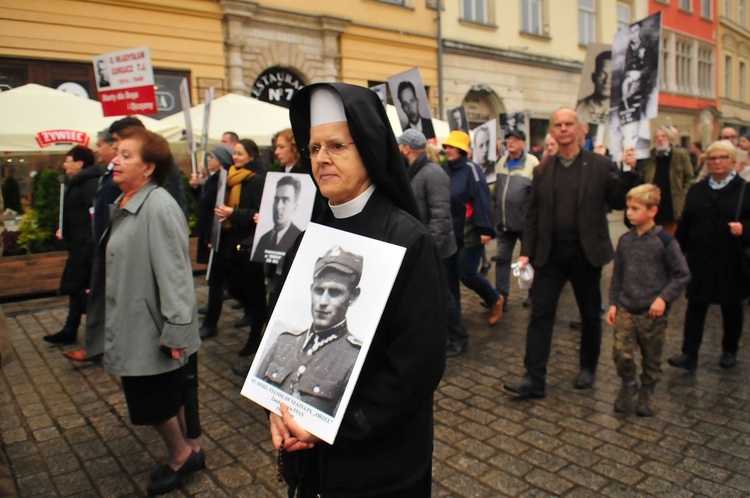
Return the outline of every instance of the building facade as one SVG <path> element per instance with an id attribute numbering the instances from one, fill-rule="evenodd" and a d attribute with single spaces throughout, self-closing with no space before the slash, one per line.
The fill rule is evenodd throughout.
<path id="1" fill-rule="evenodd" d="M 677 128 L 684 146 L 695 140 L 708 143 L 716 136 L 719 116 L 716 82 L 716 69 L 718 17 L 714 0 L 650 0 L 650 14 L 662 13 L 662 36 L 660 52 L 660 76 L 659 115 L 651 123 L 652 132 L 658 125 L 669 125 Z"/>
<path id="2" fill-rule="evenodd" d="M 718 29 L 719 49 L 718 58 L 719 76 L 718 81 L 719 109 L 721 113 L 721 126 L 733 126 L 742 134 L 750 133 L 750 93 L 747 88 L 748 68 L 750 64 L 750 14 L 746 0 L 719 0 L 719 25 Z"/>
<path id="3" fill-rule="evenodd" d="M 26 0 L 22 2 L 11 0 L 0 0 L 0 15 L 3 27 L 0 37 L 0 90 L 13 88 L 28 83 L 35 83 L 54 88 L 62 88 L 88 98 L 97 98 L 92 59 L 95 55 L 142 46 L 149 46 L 154 69 L 159 113 L 155 117 L 160 118 L 180 110 L 178 89 L 181 78 L 187 78 L 191 84 L 193 102 L 201 101 L 204 88 L 215 86 L 220 94 L 225 89 L 224 39 L 222 29 L 222 16 L 219 4 L 211 0 L 114 0 L 103 2 L 84 0 Z"/>

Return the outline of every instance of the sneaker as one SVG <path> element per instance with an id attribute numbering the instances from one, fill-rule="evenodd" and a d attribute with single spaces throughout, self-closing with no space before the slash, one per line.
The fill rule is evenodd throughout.
<path id="1" fill-rule="evenodd" d="M 655 407 L 654 386 L 642 386 L 639 391 L 638 397 L 638 401 L 636 409 L 636 413 L 638 416 L 649 417 L 654 415 L 655 411 Z"/>
<path id="2" fill-rule="evenodd" d="M 623 380 L 622 384 L 614 403 L 614 412 L 627 414 L 633 412 L 635 398 L 638 393 L 638 385 L 636 381 L 632 381 L 628 382 Z"/>

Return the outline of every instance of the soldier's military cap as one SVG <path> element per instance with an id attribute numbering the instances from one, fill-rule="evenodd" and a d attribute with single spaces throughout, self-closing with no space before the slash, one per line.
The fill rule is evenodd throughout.
<path id="1" fill-rule="evenodd" d="M 359 283 L 361 277 L 363 265 L 363 258 L 356 254 L 344 250 L 339 246 L 335 246 L 330 249 L 321 257 L 315 263 L 313 276 L 316 277 L 325 269 L 333 269 L 342 273 L 353 276 L 353 282 L 355 286 Z"/>

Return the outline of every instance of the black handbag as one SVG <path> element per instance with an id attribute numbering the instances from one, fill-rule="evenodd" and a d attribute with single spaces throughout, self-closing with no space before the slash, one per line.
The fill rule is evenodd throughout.
<path id="1" fill-rule="evenodd" d="M 746 247 L 743 243 L 740 237 L 734 237 L 740 254 L 741 269 L 746 278 L 750 278 L 750 247 Z M 734 218 L 735 223 L 740 221 L 740 215 L 743 203 L 747 182 L 743 182 L 740 193 Z"/>

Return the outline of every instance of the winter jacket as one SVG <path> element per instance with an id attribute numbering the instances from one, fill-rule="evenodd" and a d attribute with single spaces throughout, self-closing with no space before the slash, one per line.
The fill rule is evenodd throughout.
<path id="1" fill-rule="evenodd" d="M 534 168 L 540 163 L 535 156 L 524 152 L 521 157 L 519 165 L 511 171 L 508 167 L 509 155 L 504 155 L 498 162 L 496 168 L 497 178 L 495 186 L 494 204 L 496 216 L 497 230 L 501 231 L 521 233 L 523 232 L 531 191 L 531 187 Z"/>
<path id="2" fill-rule="evenodd" d="M 470 221 L 470 227 L 480 234 L 492 237 L 496 235 L 490 202 L 489 189 L 483 172 L 480 167 L 468 160 L 464 155 L 457 160 L 448 162 L 444 167 L 451 180 L 451 214 L 453 221 L 453 229 L 458 247 L 466 245 L 476 245 L 471 242 L 466 242 L 467 217 Z"/>

